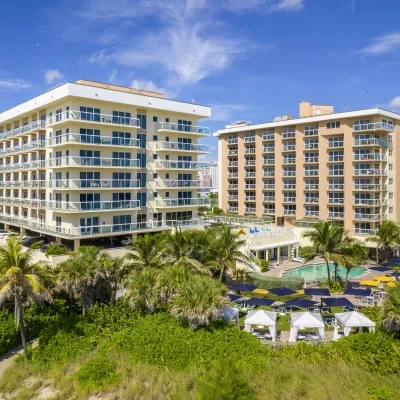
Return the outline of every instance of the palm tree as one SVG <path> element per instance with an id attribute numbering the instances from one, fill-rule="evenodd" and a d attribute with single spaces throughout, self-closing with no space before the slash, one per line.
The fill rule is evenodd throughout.
<path id="1" fill-rule="evenodd" d="M 120 257 L 111 257 L 105 260 L 104 264 L 104 268 L 105 276 L 107 280 L 110 285 L 112 293 L 112 301 L 115 301 L 117 293 L 123 283 L 126 279 L 128 275 L 131 270 L 131 266 L 127 263 L 126 256 Z"/>
<path id="2" fill-rule="evenodd" d="M 52 298 L 48 290 L 43 286 L 42 281 L 44 279 L 48 280 L 55 276 L 46 268 L 44 264 L 32 264 L 32 251 L 39 246 L 34 246 L 26 251 L 24 250 L 19 236 L 13 235 L 8 238 L 5 246 L 0 247 L 0 306 L 8 299 L 13 299 L 15 306 L 15 315 L 17 324 L 20 330 L 25 361 L 28 359 L 27 344 L 25 329 L 23 319 L 23 310 L 22 305 L 24 301 L 39 303 L 46 301 L 51 302 Z"/>
<path id="3" fill-rule="evenodd" d="M 333 225 L 329 222 L 318 222 L 312 230 L 305 232 L 303 236 L 311 241 L 311 246 L 306 246 L 302 248 L 302 255 L 308 262 L 318 256 L 324 259 L 326 264 L 328 281 L 329 287 L 331 284 L 330 267 L 329 263 L 339 258 L 335 256 L 339 253 L 338 248 L 344 237 L 344 228 L 338 225 Z"/>
<path id="4" fill-rule="evenodd" d="M 387 295 L 384 301 L 383 306 L 381 312 L 381 317 L 382 325 L 385 330 L 390 333 L 396 332 L 400 332 L 400 283 L 395 286 L 387 290 Z"/>
<path id="5" fill-rule="evenodd" d="M 387 261 L 388 254 L 389 248 L 400 242 L 400 230 L 398 225 L 392 221 L 384 220 L 377 231 L 376 236 L 365 239 L 369 242 L 375 242 L 377 246 L 377 259 L 378 257 L 378 250 L 382 251 L 384 257 L 384 261 Z"/>
<path id="6" fill-rule="evenodd" d="M 131 302 L 132 308 L 136 310 L 144 310 L 149 313 L 153 312 L 159 304 L 159 295 L 156 287 L 159 273 L 160 272 L 150 267 L 146 267 L 140 271 L 136 271 L 131 275 L 128 286 L 129 295 Z"/>
<path id="7" fill-rule="evenodd" d="M 169 264 L 187 266 L 200 273 L 205 274 L 209 273 L 209 271 L 194 255 L 196 249 L 192 234 L 190 231 L 183 231 L 179 230 L 174 233 L 170 233 L 166 234 L 162 244 L 165 250 L 165 259 Z"/>
<path id="8" fill-rule="evenodd" d="M 229 225 L 223 225 L 210 231 L 213 237 L 212 250 L 213 258 L 207 263 L 216 269 L 220 270 L 220 281 L 221 281 L 227 270 L 235 270 L 237 262 L 247 265 L 250 263 L 250 259 L 241 251 L 246 245 L 246 241 L 241 239 L 239 233 L 233 233 Z"/>
<path id="9" fill-rule="evenodd" d="M 132 267 L 136 269 L 141 270 L 146 267 L 157 268 L 161 268 L 165 265 L 165 261 L 163 257 L 163 247 L 161 244 L 161 240 L 162 235 L 154 235 L 146 234 L 143 236 L 138 236 L 129 248 L 129 251 L 127 255 L 127 259 L 132 261 Z"/>
<path id="10" fill-rule="evenodd" d="M 193 278 L 185 282 L 181 285 L 177 294 L 171 298 L 172 313 L 176 318 L 187 321 L 192 328 L 196 329 L 201 326 L 208 325 L 213 320 L 219 317 L 220 314 L 227 302 L 226 294 L 227 290 L 226 286 L 217 281 L 205 276 L 194 276 Z"/>
<path id="11" fill-rule="evenodd" d="M 81 299 L 82 305 L 82 314 L 85 315 L 87 306 L 92 307 L 94 302 L 96 287 L 101 280 L 106 274 L 104 270 L 110 256 L 102 250 L 104 249 L 94 246 L 81 246 L 77 252 L 72 253 L 68 259 L 59 265 L 59 288 L 64 290 L 71 295 Z"/>

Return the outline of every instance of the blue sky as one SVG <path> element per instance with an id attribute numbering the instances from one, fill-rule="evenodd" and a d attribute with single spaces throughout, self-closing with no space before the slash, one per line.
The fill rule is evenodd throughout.
<path id="1" fill-rule="evenodd" d="M 396 0 L 103 0 L 34 1 L 23 0 L 18 2 L 7 1 L 2 4 L 2 23 L 0 71 L 0 110 L 5 110 L 62 82 L 83 78 L 125 85 L 136 79 L 144 89 L 164 91 L 169 97 L 213 106 L 213 118 L 203 124 L 215 130 L 234 120 L 245 119 L 257 123 L 271 120 L 274 116 L 283 114 L 298 115 L 298 103 L 303 100 L 334 105 L 336 112 L 378 106 L 400 111 L 400 92 L 398 74 L 400 63 L 400 27 L 397 16 L 400 11 L 400 2 Z M 208 137 L 205 141 L 213 146 L 213 152 L 209 159 L 216 159 L 216 139 Z"/>

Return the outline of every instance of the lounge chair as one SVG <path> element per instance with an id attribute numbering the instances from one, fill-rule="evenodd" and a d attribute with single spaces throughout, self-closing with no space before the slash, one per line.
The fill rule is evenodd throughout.
<path id="1" fill-rule="evenodd" d="M 321 310 L 319 306 L 316 306 L 314 312 L 319 313 L 321 312 Z"/>
<path id="2" fill-rule="evenodd" d="M 255 230 L 254 228 L 255 233 L 259 233 L 260 232 L 257 226 L 255 226 Z"/>
<path id="3" fill-rule="evenodd" d="M 267 331 L 264 335 L 264 338 L 270 340 L 272 340 L 272 335 L 268 332 Z"/>
<path id="4" fill-rule="evenodd" d="M 286 306 L 286 313 L 291 313 L 293 309 L 293 307 L 291 306 Z"/>
<path id="5" fill-rule="evenodd" d="M 315 307 L 308 307 L 308 311 L 311 312 L 315 312 Z"/>
<path id="6" fill-rule="evenodd" d="M 273 311 L 275 312 L 279 312 L 280 308 L 280 306 L 274 305 L 273 306 Z"/>
<path id="7" fill-rule="evenodd" d="M 300 258 L 296 257 L 292 259 L 293 261 L 303 263 L 306 261 L 304 258 Z"/>
<path id="8" fill-rule="evenodd" d="M 330 308 L 327 306 L 322 306 L 321 312 L 324 313 L 328 313 L 330 312 Z"/>

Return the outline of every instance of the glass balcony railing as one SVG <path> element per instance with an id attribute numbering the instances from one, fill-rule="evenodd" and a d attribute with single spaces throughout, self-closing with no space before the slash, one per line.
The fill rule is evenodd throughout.
<path id="1" fill-rule="evenodd" d="M 181 161 L 161 160 L 156 162 L 156 169 L 203 169 L 209 167 L 209 163 L 205 163 L 188 161 Z"/>
<path id="2" fill-rule="evenodd" d="M 377 184 L 356 184 L 353 186 L 354 190 L 365 191 L 380 191 L 381 189 L 381 185 Z"/>
<path id="3" fill-rule="evenodd" d="M 344 155 L 337 155 L 335 156 L 329 156 L 328 158 L 328 162 L 343 162 L 344 160 Z"/>
<path id="4" fill-rule="evenodd" d="M 47 146 L 44 140 L 42 141 L 34 141 L 30 143 L 21 145 L 13 146 L 8 147 L 4 149 L 0 149 L 0 156 L 5 156 L 14 154 L 27 152 L 34 151 L 39 149 L 43 149 Z"/>
<path id="5" fill-rule="evenodd" d="M 364 220 L 379 221 L 380 219 L 380 215 L 378 214 L 359 213 L 355 213 L 354 215 L 354 219 L 357 220 Z"/>
<path id="6" fill-rule="evenodd" d="M 367 139 L 355 139 L 353 145 L 356 146 L 378 146 L 387 147 L 387 142 L 386 140 L 382 140 L 375 138 L 371 138 Z"/>
<path id="7" fill-rule="evenodd" d="M 304 145 L 304 149 L 307 150 L 315 150 L 319 148 L 319 144 L 317 143 L 306 143 L 305 141 Z"/>
<path id="8" fill-rule="evenodd" d="M 354 198 L 353 204 L 356 205 L 375 206 L 379 206 L 380 204 L 380 200 L 378 199 L 370 199 L 358 198 Z"/>
<path id="9" fill-rule="evenodd" d="M 359 228 L 355 228 L 354 231 L 355 234 L 358 235 L 364 235 L 375 236 L 377 234 L 378 230 L 376 229 L 369 229 Z"/>
<path id="10" fill-rule="evenodd" d="M 384 155 L 382 156 L 379 154 L 369 153 L 371 154 L 354 154 L 354 161 L 375 161 L 386 160 L 387 158 L 388 157 Z"/>
<path id="11" fill-rule="evenodd" d="M 228 167 L 238 167 L 239 164 L 238 161 L 229 161 L 228 163 Z"/>
<path id="12" fill-rule="evenodd" d="M 340 205 L 344 204 L 344 198 L 328 198 L 328 204 L 331 205 L 339 204 Z"/>
<path id="13" fill-rule="evenodd" d="M 296 203 L 296 197 L 284 197 L 283 199 L 283 203 Z"/>
<path id="14" fill-rule="evenodd" d="M 263 214 L 268 215 L 274 215 L 275 213 L 275 209 L 268 208 L 264 208 L 263 213 Z"/>
<path id="15" fill-rule="evenodd" d="M 343 191 L 344 189 L 344 184 L 329 184 L 328 186 L 328 190 L 331 191 Z"/>
<path id="16" fill-rule="evenodd" d="M 211 181 L 207 180 L 157 180 L 156 183 L 156 187 L 159 188 L 173 189 L 174 188 L 180 189 L 183 188 L 210 188 L 211 186 Z"/>
<path id="17" fill-rule="evenodd" d="M 239 174 L 238 176 L 238 173 L 228 173 L 228 178 L 238 178 Z"/>
<path id="18" fill-rule="evenodd" d="M 319 162 L 319 158 L 317 157 L 304 157 L 304 163 L 317 163 Z"/>
<path id="19" fill-rule="evenodd" d="M 305 217 L 319 217 L 319 213 L 320 212 L 316 211 L 305 210 Z"/>
<path id="20" fill-rule="evenodd" d="M 168 199 L 158 200 L 156 201 L 157 207 L 161 208 L 166 207 L 171 207 L 192 206 L 206 206 L 210 204 L 210 199 L 206 198 L 179 198 L 177 199 Z"/>
<path id="21" fill-rule="evenodd" d="M 233 190 L 238 190 L 239 186 L 238 184 L 228 184 L 228 189 Z"/>
<path id="22" fill-rule="evenodd" d="M 291 190 L 296 189 L 296 184 L 283 184 L 282 189 L 285 190 Z"/>
<path id="23" fill-rule="evenodd" d="M 328 148 L 334 148 L 343 147 L 344 145 L 344 141 L 329 141 L 328 144 Z"/>
<path id="24" fill-rule="evenodd" d="M 176 142 L 163 141 L 156 143 L 156 150 L 161 150 L 182 151 L 186 151 L 202 153 L 210 153 L 210 146 L 201 144 L 184 143 Z M 231 150 L 227 153 L 230 155 L 237 155 L 239 151 L 235 150 L 233 151 Z"/>
<path id="25" fill-rule="evenodd" d="M 228 198 L 229 201 L 237 201 L 238 199 L 238 195 L 229 195 Z"/>
<path id="26" fill-rule="evenodd" d="M 328 218 L 331 219 L 344 219 L 344 213 L 342 212 L 328 212 Z"/>
<path id="27" fill-rule="evenodd" d="M 275 202 L 275 197 L 269 196 L 264 196 L 263 198 L 263 202 Z"/>
<path id="28" fill-rule="evenodd" d="M 304 187 L 305 190 L 319 190 L 319 184 L 305 184 Z"/>
<path id="29" fill-rule="evenodd" d="M 0 133 L 0 140 L 2 140 L 24 134 L 32 132 L 36 130 L 44 130 L 46 127 L 46 122 L 41 120 L 39 121 L 34 121 L 21 127 L 15 128 L 15 129 Z"/>
<path id="30" fill-rule="evenodd" d="M 238 207 L 228 207 L 228 212 L 235 213 L 239 212 L 238 211 Z"/>
<path id="31" fill-rule="evenodd" d="M 311 197 L 305 197 L 304 199 L 304 203 L 309 204 L 315 204 L 319 203 L 319 198 Z"/>
<path id="32" fill-rule="evenodd" d="M 70 179 L 68 180 L 53 180 L 48 182 L 48 187 L 54 189 L 92 189 L 96 190 L 101 189 L 135 189 L 140 188 L 140 184 L 139 180 L 108 179 Z"/>
<path id="33" fill-rule="evenodd" d="M 283 215 L 292 216 L 296 215 L 296 210 L 283 209 Z"/>
<path id="34" fill-rule="evenodd" d="M 207 137 L 210 133 L 210 129 L 207 127 L 198 126 L 182 124 L 170 122 L 160 122 L 156 123 L 156 130 L 159 131 L 175 131 L 185 133 L 190 133 L 202 135 L 207 135 Z M 230 143 L 228 139 L 228 144 L 233 144 L 235 143 Z"/>
<path id="35" fill-rule="evenodd" d="M 275 188 L 275 184 L 264 184 L 263 187 L 263 189 L 270 189 L 274 190 Z"/>
<path id="36" fill-rule="evenodd" d="M 70 133 L 63 135 L 55 136 L 47 140 L 47 146 L 53 146 L 67 144 L 80 144 L 113 146 L 134 147 L 139 147 L 139 139 L 127 138 L 122 138 L 105 136 L 95 135 L 87 135 Z"/>
<path id="37" fill-rule="evenodd" d="M 387 171 L 386 170 L 374 169 L 355 169 L 353 172 L 355 176 L 359 176 L 363 175 L 370 176 L 383 176 L 387 175 Z"/>
<path id="38" fill-rule="evenodd" d="M 246 202 L 249 201 L 251 202 L 256 201 L 256 196 L 246 196 L 245 199 Z"/>
<path id="39" fill-rule="evenodd" d="M 46 208 L 60 212 L 77 212 L 96 211 L 100 211 L 134 209 L 140 208 L 140 202 L 137 200 L 125 200 L 121 201 L 104 201 L 82 202 L 74 202 L 54 201 L 50 201 L 46 202 Z"/>
<path id="40" fill-rule="evenodd" d="M 384 122 L 378 122 L 374 123 L 369 123 L 353 125 L 353 131 L 376 131 L 376 130 L 392 132 L 394 131 L 394 127 L 393 124 L 389 124 Z"/>
<path id="41" fill-rule="evenodd" d="M 114 158 L 92 157 L 88 157 L 70 156 L 68 157 L 64 157 L 48 159 L 46 162 L 48 168 L 65 167 L 103 167 L 126 168 L 139 168 L 140 164 L 138 159 L 122 159 Z"/>
<path id="42" fill-rule="evenodd" d="M 267 147 L 266 145 L 264 148 L 263 146 L 263 153 L 271 153 L 275 152 L 275 147 L 271 146 Z"/>

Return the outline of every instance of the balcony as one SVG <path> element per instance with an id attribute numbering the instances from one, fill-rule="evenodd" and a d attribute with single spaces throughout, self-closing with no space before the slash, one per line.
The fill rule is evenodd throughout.
<path id="1" fill-rule="evenodd" d="M 8 172 L 24 170 L 35 169 L 45 169 L 46 167 L 46 161 L 44 160 L 34 160 L 34 161 L 22 163 L 10 164 L 0 165 L 0 172 Z"/>
<path id="2" fill-rule="evenodd" d="M 274 190 L 275 188 L 275 184 L 264 184 L 263 187 L 264 190 Z"/>
<path id="3" fill-rule="evenodd" d="M 45 200 L 36 199 L 24 198 L 4 197 L 0 197 L 0 204 L 13 206 L 16 207 L 24 207 L 31 208 L 44 209 L 48 208 Z"/>
<path id="4" fill-rule="evenodd" d="M 377 184 L 354 184 L 354 186 L 353 187 L 355 191 L 380 191 L 381 189 L 381 185 Z"/>
<path id="5" fill-rule="evenodd" d="M 245 172 L 245 177 L 248 178 L 255 178 L 256 176 L 256 172 Z"/>
<path id="6" fill-rule="evenodd" d="M 344 155 L 338 155 L 334 156 L 329 156 L 328 158 L 328 162 L 344 162 Z"/>
<path id="7" fill-rule="evenodd" d="M 353 125 L 353 132 L 370 131 L 377 131 L 394 132 L 394 126 L 391 124 L 386 123 L 382 122 L 378 122 L 374 123 L 370 123 Z"/>
<path id="8" fill-rule="evenodd" d="M 235 213 L 239 212 L 238 211 L 238 207 L 230 207 L 229 205 L 228 210 L 228 212 Z"/>
<path id="9" fill-rule="evenodd" d="M 263 164 L 264 165 L 274 165 L 275 163 L 275 159 L 264 159 Z"/>
<path id="10" fill-rule="evenodd" d="M 303 131 L 303 135 L 306 137 L 311 136 L 317 136 L 319 132 L 319 128 L 311 128 L 313 129 L 308 129 Z"/>
<path id="11" fill-rule="evenodd" d="M 378 231 L 377 229 L 371 229 L 355 228 L 354 230 L 354 234 L 357 235 L 363 235 L 372 236 L 376 236 L 376 235 Z"/>
<path id="12" fill-rule="evenodd" d="M 319 190 L 319 184 L 305 184 L 304 186 L 304 190 Z"/>
<path id="13" fill-rule="evenodd" d="M 263 153 L 274 153 L 275 151 L 275 147 L 273 146 L 264 146 L 263 149 Z"/>
<path id="14" fill-rule="evenodd" d="M 282 135 L 282 139 L 290 139 L 295 138 L 295 131 L 291 131 L 289 132 L 283 132 Z"/>
<path id="15" fill-rule="evenodd" d="M 228 145 L 237 145 L 238 143 L 238 138 L 234 138 L 236 139 L 228 139 L 227 141 Z"/>
<path id="16" fill-rule="evenodd" d="M 387 160 L 387 156 L 385 155 L 381 156 L 380 154 L 371 153 L 369 154 L 354 154 L 353 158 L 355 162 L 356 161 L 378 161 L 382 160 L 386 161 Z"/>
<path id="17" fill-rule="evenodd" d="M 256 160 L 246 160 L 245 162 L 245 166 L 255 166 L 256 164 Z"/>
<path id="18" fill-rule="evenodd" d="M 319 170 L 305 170 L 304 172 L 304 176 L 308 176 L 306 177 L 313 176 L 319 176 Z"/>
<path id="19" fill-rule="evenodd" d="M 339 148 L 344 147 L 344 141 L 335 141 L 331 142 L 328 142 L 328 148 Z"/>
<path id="20" fill-rule="evenodd" d="M 305 217 L 313 217 L 318 218 L 319 216 L 319 211 L 313 211 L 305 210 Z"/>
<path id="21" fill-rule="evenodd" d="M 206 154 L 210 153 L 210 146 L 201 144 L 184 143 L 176 142 L 163 141 L 156 143 L 156 151 L 167 151 L 188 152 L 202 154 Z M 236 152 L 237 155 L 237 149 Z"/>
<path id="22" fill-rule="evenodd" d="M 344 203 L 344 198 L 328 198 L 328 204 L 331 205 L 343 205 Z"/>
<path id="23" fill-rule="evenodd" d="M 250 207 L 245 207 L 245 213 L 249 213 L 254 214 L 256 213 L 256 208 Z"/>
<path id="24" fill-rule="evenodd" d="M 237 156 L 238 154 L 238 150 L 229 150 L 228 153 L 229 156 Z"/>
<path id="25" fill-rule="evenodd" d="M 100 124 L 116 126 L 122 126 L 125 128 L 140 128 L 139 123 L 139 119 L 135 118 L 127 117 L 123 117 L 110 115 L 98 113 L 78 111 L 74 110 L 69 110 L 54 115 L 47 118 L 46 123 L 47 127 L 56 125 L 61 123 L 68 122 L 77 122 L 95 124 Z"/>
<path id="26" fill-rule="evenodd" d="M 254 154 L 256 153 L 256 149 L 254 148 L 246 148 L 245 150 L 245 154 Z"/>
<path id="27" fill-rule="evenodd" d="M 8 147 L 2 150 L 0 150 L 0 156 L 5 156 L 20 153 L 27 153 L 32 151 L 36 151 L 41 149 L 45 149 L 46 145 L 45 141 L 34 141 L 30 143 L 21 145 L 13 146 Z"/>
<path id="28" fill-rule="evenodd" d="M 156 201 L 156 206 L 157 208 L 180 207 L 187 207 L 208 206 L 210 203 L 210 199 L 206 198 L 177 198 L 175 199 L 160 199 Z"/>
<path id="29" fill-rule="evenodd" d="M 387 147 L 387 142 L 386 140 L 382 140 L 375 138 L 371 138 L 369 139 L 355 139 L 353 144 L 355 147 L 362 146 L 373 146 L 377 147 L 378 146 Z"/>
<path id="30" fill-rule="evenodd" d="M 296 145 L 284 145 L 282 149 L 282 151 L 296 151 Z"/>
<path id="31" fill-rule="evenodd" d="M 238 186 L 240 185 L 237 184 L 228 184 L 228 189 L 233 190 L 238 190 Z"/>
<path id="32" fill-rule="evenodd" d="M 268 215 L 275 215 L 275 209 L 272 209 L 268 208 L 263 210 L 263 214 Z"/>
<path id="33" fill-rule="evenodd" d="M 328 176 L 343 176 L 344 174 L 344 169 L 334 170 L 336 169 L 332 170 L 329 170 L 328 168 Z"/>
<path id="34" fill-rule="evenodd" d="M 125 138 L 121 138 L 106 136 L 83 135 L 76 133 L 70 133 L 68 134 L 53 137 L 47 140 L 47 146 L 51 147 L 67 145 L 88 145 L 92 147 L 95 146 L 132 147 L 140 148 L 138 139 Z"/>
<path id="35" fill-rule="evenodd" d="M 286 177 L 295 177 L 296 175 L 296 171 L 283 171 L 283 175 L 281 176 Z"/>
<path id="36" fill-rule="evenodd" d="M 229 195 L 228 197 L 228 201 L 237 201 L 238 199 L 238 195 Z"/>
<path id="37" fill-rule="evenodd" d="M 354 215 L 354 219 L 357 220 L 375 221 L 379 221 L 380 219 L 380 214 L 375 214 L 359 213 L 355 213 Z"/>
<path id="38" fill-rule="evenodd" d="M 275 135 L 273 134 L 266 134 L 262 136 L 262 140 L 265 141 L 270 141 L 275 140 Z"/>
<path id="39" fill-rule="evenodd" d="M 356 176 L 385 176 L 387 175 L 387 171 L 386 170 L 374 169 L 355 169 L 353 173 Z"/>
<path id="40" fill-rule="evenodd" d="M 156 162 L 156 164 L 155 168 L 158 170 L 172 170 L 176 169 L 181 170 L 179 169 L 192 170 L 200 170 L 208 167 L 209 165 L 208 163 L 204 163 L 187 161 L 177 161 L 165 160 L 161 160 Z"/>
<path id="41" fill-rule="evenodd" d="M 296 188 L 296 184 L 283 184 L 282 189 L 285 190 L 295 190 Z"/>
<path id="42" fill-rule="evenodd" d="M 102 167 L 109 168 L 140 168 L 139 160 L 135 159 L 123 159 L 96 157 L 90 157 L 68 156 L 70 157 L 53 158 L 46 161 L 48 168 L 59 168 L 82 167 L 93 167 L 98 168 Z"/>
<path id="43" fill-rule="evenodd" d="M 285 158 L 282 160 L 282 164 L 296 164 L 296 158 Z"/>
<path id="44" fill-rule="evenodd" d="M 48 187 L 52 189 L 60 190 L 64 189 L 71 190 L 79 190 L 83 189 L 87 190 L 90 189 L 94 190 L 109 189 L 135 189 L 140 188 L 140 184 L 139 180 L 101 179 L 70 179 L 68 180 L 58 180 L 48 181 Z"/>
<path id="45" fill-rule="evenodd" d="M 256 200 L 256 196 L 246 196 L 245 199 L 246 203 L 247 201 L 251 202 L 255 202 Z"/>
<path id="46" fill-rule="evenodd" d="M 264 196 L 263 198 L 263 202 L 273 202 L 271 203 L 275 202 L 275 197 L 271 196 Z"/>
<path id="47" fill-rule="evenodd" d="M 105 201 L 83 202 L 76 202 L 54 201 L 46 201 L 46 209 L 53 210 L 59 212 L 77 213 L 84 212 L 112 211 L 123 210 L 131 210 L 140 208 L 140 202 L 137 200 L 126 200 L 122 201 Z"/>
<path id="48" fill-rule="evenodd" d="M 251 136 L 245 136 L 244 138 L 244 142 L 247 143 L 252 143 L 256 141 L 255 135 Z"/>
<path id="49" fill-rule="evenodd" d="M 156 180 L 156 187 L 159 189 L 174 189 L 191 188 L 195 189 L 204 188 L 211 188 L 211 181 L 207 180 Z"/>
<path id="50" fill-rule="evenodd" d="M 304 203 L 307 204 L 318 204 L 319 202 L 319 198 L 311 197 L 305 197 L 304 199 Z"/>
<path id="51" fill-rule="evenodd" d="M 238 173 L 228 173 L 228 179 L 237 178 L 238 178 L 239 174 L 238 176 Z"/>
<path id="52" fill-rule="evenodd" d="M 304 163 L 317 163 L 319 162 L 319 158 L 317 157 L 304 157 Z"/>
<path id="53" fill-rule="evenodd" d="M 344 212 L 328 212 L 328 218 L 331 219 L 344 219 Z"/>
<path id="54" fill-rule="evenodd" d="M 15 128 L 14 130 L 9 130 L 0 134 L 0 140 L 2 140 L 17 136 L 23 134 L 33 133 L 34 131 L 38 131 L 45 130 L 46 126 L 46 122 L 41 120 L 40 121 L 36 121 L 32 122 L 31 123 L 19 128 Z"/>
<path id="55" fill-rule="evenodd" d="M 246 184 L 245 186 L 245 190 L 252 190 L 256 189 L 256 184 Z"/>
<path id="56" fill-rule="evenodd" d="M 354 205 L 365 206 L 379 206 L 380 204 L 380 199 L 371 199 L 355 198 L 353 202 Z"/>
<path id="57" fill-rule="evenodd" d="M 304 145 L 304 149 L 307 150 L 317 150 L 319 147 L 319 143 L 306 143 L 305 141 Z"/>
<path id="58" fill-rule="evenodd" d="M 296 197 L 284 197 L 283 199 L 283 203 L 296 203 Z"/>
<path id="59" fill-rule="evenodd" d="M 239 164 L 238 161 L 229 161 L 228 163 L 228 167 L 238 167 Z"/>
<path id="60" fill-rule="evenodd" d="M 296 210 L 283 209 L 283 215 L 292 216 L 296 215 Z"/>
<path id="61" fill-rule="evenodd" d="M 343 191 L 344 189 L 344 184 L 329 184 L 328 187 L 328 191 Z"/>

